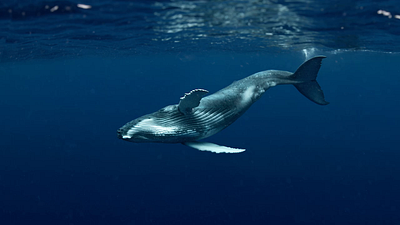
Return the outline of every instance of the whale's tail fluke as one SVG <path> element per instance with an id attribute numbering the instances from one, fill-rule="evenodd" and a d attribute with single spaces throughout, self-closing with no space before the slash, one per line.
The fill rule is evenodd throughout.
<path id="1" fill-rule="evenodd" d="M 325 100 L 324 95 L 322 90 L 320 86 L 316 80 L 318 72 L 321 66 L 322 59 L 327 58 L 324 56 L 317 56 L 308 60 L 301 65 L 291 77 L 294 81 L 303 81 L 300 83 L 294 84 L 298 91 L 306 97 L 312 101 L 320 105 L 326 105 L 330 103 Z"/>

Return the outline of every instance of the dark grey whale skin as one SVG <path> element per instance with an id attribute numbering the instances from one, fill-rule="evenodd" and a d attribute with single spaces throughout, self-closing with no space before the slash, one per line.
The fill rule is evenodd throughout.
<path id="1" fill-rule="evenodd" d="M 312 101 L 323 106 L 329 103 L 325 101 L 322 90 L 316 81 L 316 77 L 320 67 L 323 56 L 317 56 L 307 61 L 301 65 L 295 73 L 285 71 L 273 70 L 262 71 L 235 82 L 215 93 L 201 99 L 200 103 L 197 107 L 193 108 L 191 113 L 185 114 L 181 113 L 178 109 L 178 104 L 167 106 L 154 113 L 148 114 L 131 121 L 126 124 L 117 131 L 118 137 L 126 141 L 135 142 L 183 143 L 195 141 L 206 138 L 213 135 L 229 126 L 247 111 L 253 103 L 257 101 L 263 94 L 267 90 L 271 87 L 284 84 L 292 84 L 304 95 Z"/>

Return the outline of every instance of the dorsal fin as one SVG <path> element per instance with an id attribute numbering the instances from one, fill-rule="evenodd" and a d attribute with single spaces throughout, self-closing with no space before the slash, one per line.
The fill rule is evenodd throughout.
<path id="1" fill-rule="evenodd" d="M 180 98 L 180 100 L 178 108 L 181 113 L 186 114 L 191 112 L 193 107 L 194 108 L 197 107 L 200 103 L 201 98 L 208 93 L 208 91 L 204 89 L 195 89 L 187 93 L 186 92 L 184 96 Z"/>

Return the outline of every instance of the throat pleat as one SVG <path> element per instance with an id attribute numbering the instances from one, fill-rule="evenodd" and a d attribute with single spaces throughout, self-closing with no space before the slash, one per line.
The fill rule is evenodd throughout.
<path id="1" fill-rule="evenodd" d="M 233 112 L 228 109 L 216 109 L 210 108 L 212 109 L 194 109 L 193 113 L 184 115 L 178 111 L 172 112 L 166 117 L 160 117 L 156 119 L 161 125 L 166 127 L 177 126 L 183 131 L 187 132 L 196 130 L 198 131 L 210 129 L 210 128 L 215 126 L 217 127 L 221 125 L 217 125 L 223 123 L 226 118 L 231 116 Z"/>

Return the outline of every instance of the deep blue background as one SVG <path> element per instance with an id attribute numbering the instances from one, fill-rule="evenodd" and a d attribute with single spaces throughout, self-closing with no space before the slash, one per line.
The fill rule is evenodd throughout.
<path id="1" fill-rule="evenodd" d="M 207 140 L 219 144 L 248 149 L 243 154 L 216 154 L 198 151 L 179 144 L 133 144 L 116 139 L 116 130 L 126 122 L 170 104 L 175 104 L 184 93 L 194 88 L 204 88 L 213 93 L 234 81 L 262 70 L 275 69 L 293 71 L 306 59 L 299 53 L 250 54 L 209 52 L 191 52 L 117 58 L 113 57 L 82 57 L 78 59 L 61 59 L 3 63 L 0 68 L 0 218 L 1 224 L 247 224 L 395 224 L 400 222 L 400 185 L 399 118 L 400 74 L 398 54 L 356 52 L 326 53 L 318 79 L 331 105 L 319 106 L 306 99 L 292 86 L 279 86 L 271 89 L 241 118 L 230 127 Z"/>

